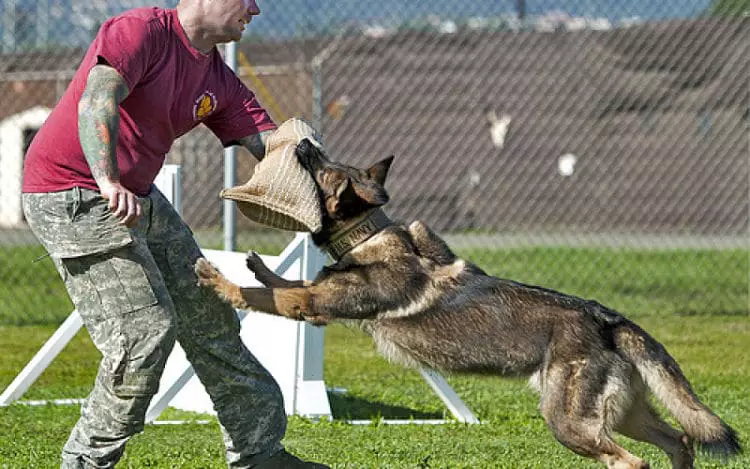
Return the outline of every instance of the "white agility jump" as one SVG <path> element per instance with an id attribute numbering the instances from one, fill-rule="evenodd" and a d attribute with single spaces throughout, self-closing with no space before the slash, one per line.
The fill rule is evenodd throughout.
<path id="1" fill-rule="evenodd" d="M 324 328 L 252 311 L 238 311 L 243 342 L 279 383 L 284 397 L 286 414 L 317 418 L 324 417 L 333 418 L 323 377 Z M 167 406 L 195 412 L 214 414 L 211 401 L 187 360 L 180 346 L 176 344 L 167 362 L 158 393 L 152 401 L 146 416 L 147 422 L 154 422 Z M 0 396 L 0 406 L 7 406 L 20 398 L 83 326 L 80 316 L 74 310 Z M 261 256 L 268 267 L 281 276 L 290 280 L 311 280 L 327 262 L 327 256 L 314 245 L 309 234 L 299 233 L 279 256 Z M 242 286 L 261 286 L 245 266 L 245 253 L 203 249 L 205 257 L 217 266 L 227 278 Z M 421 369 L 422 376 L 459 422 L 474 423 L 480 422 L 439 373 L 428 369 Z M 180 213 L 181 209 L 180 169 L 178 165 L 165 165 L 155 183 Z M 63 399 L 59 402 L 78 402 L 75 400 Z M 438 423 L 442 421 L 423 421 L 423 423 Z"/>

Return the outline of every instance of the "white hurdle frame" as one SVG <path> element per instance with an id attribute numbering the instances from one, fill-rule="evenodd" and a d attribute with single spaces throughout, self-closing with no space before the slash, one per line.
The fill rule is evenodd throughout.
<path id="1" fill-rule="evenodd" d="M 311 418 L 332 417 L 323 377 L 323 358 L 324 328 L 252 311 L 237 311 L 242 325 L 241 337 L 250 350 L 277 380 L 284 396 L 286 412 Z M 167 362 L 158 393 L 154 396 L 146 416 L 146 421 L 156 423 L 158 417 L 169 404 L 181 409 L 214 414 L 210 400 L 177 343 Z M 75 309 L 34 356 L 0 396 L 0 407 L 10 405 L 21 397 L 83 326 L 80 316 Z M 262 256 L 266 264 L 278 274 L 290 280 L 312 280 L 326 264 L 327 256 L 314 245 L 309 234 L 299 233 L 279 256 Z M 473 424 L 480 422 L 442 376 L 434 370 L 423 368 L 418 371 L 458 422 Z M 202 250 L 207 259 L 219 267 L 226 277 L 243 286 L 260 285 L 245 265 L 245 254 L 231 251 Z M 182 209 L 180 165 L 165 165 L 154 183 L 180 214 Z M 382 423 L 443 423 L 443 420 L 386 421 Z M 80 402 L 63 399 L 58 402 Z M 352 423 L 365 423 L 369 421 L 352 421 Z"/>
<path id="2" fill-rule="evenodd" d="M 238 310 L 241 326 L 241 337 L 246 346 L 271 374 L 280 386 L 284 399 L 286 413 L 314 418 L 326 417 L 331 419 L 332 415 L 323 378 L 323 355 L 324 329 L 304 323 L 253 311 Z M 159 391 L 152 401 L 146 415 L 146 422 L 154 422 L 168 405 L 184 410 L 214 414 L 212 403 L 204 388 L 200 383 L 180 346 L 176 345 L 166 364 Z M 267 266 L 278 274 L 290 280 L 311 280 L 325 264 L 326 258 L 313 244 L 308 234 L 298 233 L 295 238 L 279 256 L 261 256 Z M 227 251 L 203 250 L 203 254 L 230 280 L 242 286 L 262 286 L 245 266 L 245 253 Z"/>

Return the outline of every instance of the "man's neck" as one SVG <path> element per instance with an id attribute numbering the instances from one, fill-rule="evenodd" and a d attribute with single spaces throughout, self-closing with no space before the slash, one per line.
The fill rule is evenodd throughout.
<path id="1" fill-rule="evenodd" d="M 199 10 L 199 5 L 195 3 L 186 4 L 181 2 L 176 6 L 177 16 L 179 21 L 191 45 L 200 52 L 207 55 L 215 46 L 216 44 L 206 37 L 200 24 L 197 20 L 202 14 Z"/>

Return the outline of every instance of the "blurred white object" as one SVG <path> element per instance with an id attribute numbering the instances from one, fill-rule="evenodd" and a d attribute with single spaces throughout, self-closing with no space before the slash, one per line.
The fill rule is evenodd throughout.
<path id="1" fill-rule="evenodd" d="M 569 153 L 563 155 L 559 157 L 558 162 L 558 170 L 559 174 L 565 177 L 571 176 L 574 172 L 576 163 L 578 158 L 573 154 Z"/>
<path id="2" fill-rule="evenodd" d="M 24 131 L 37 131 L 51 112 L 47 107 L 35 107 L 6 118 L 0 121 L 0 174 L 0 227 L 20 227 L 24 223 L 21 200 L 23 163 L 26 149 L 24 145 Z"/>
<path id="3" fill-rule="evenodd" d="M 492 142 L 496 148 L 501 149 L 504 145 L 509 128 L 512 119 L 510 115 L 504 114 L 499 118 L 494 110 L 489 110 L 486 115 L 490 125 L 490 131 Z"/>

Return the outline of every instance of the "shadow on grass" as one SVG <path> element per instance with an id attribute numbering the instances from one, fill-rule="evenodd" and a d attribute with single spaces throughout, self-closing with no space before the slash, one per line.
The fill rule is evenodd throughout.
<path id="1" fill-rule="evenodd" d="M 375 402 L 352 396 L 335 393 L 328 393 L 332 413 L 336 419 L 349 420 L 384 419 L 388 420 L 393 419 L 403 420 L 414 419 L 440 419 L 445 418 L 443 414 L 436 412 L 426 412 L 400 406 L 391 405 L 380 402 Z"/>

